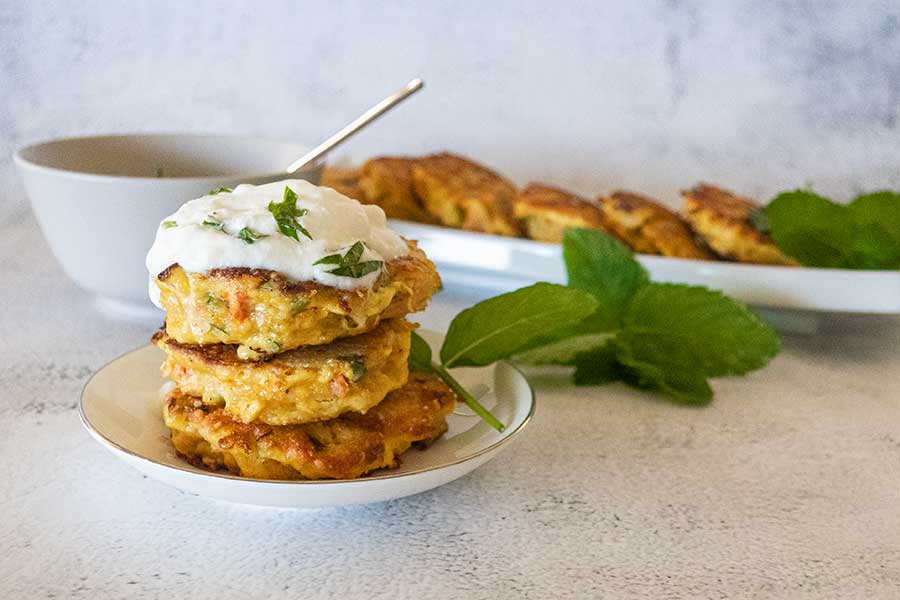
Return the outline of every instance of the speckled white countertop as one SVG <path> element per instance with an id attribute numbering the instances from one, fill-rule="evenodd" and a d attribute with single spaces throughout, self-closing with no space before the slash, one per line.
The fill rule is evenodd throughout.
<path id="1" fill-rule="evenodd" d="M 617 385 L 577 389 L 552 376 L 533 377 L 539 403 L 534 423 L 503 455 L 467 477 L 419 496 L 377 505 L 313 511 L 274 510 L 232 505 L 189 496 L 142 477 L 94 442 L 80 426 L 76 406 L 81 386 L 91 372 L 122 352 L 147 342 L 154 325 L 115 320 L 96 311 L 89 296 L 68 282 L 53 259 L 24 201 L 0 207 L 0 598 L 275 598 L 472 598 L 897 598 L 900 586 L 900 321 L 891 318 L 830 320 L 819 335 L 785 338 L 785 350 L 767 369 L 744 379 L 718 379 L 714 404 L 702 410 L 679 407 Z M 421 320 L 437 329 L 468 299 L 447 289 Z"/>

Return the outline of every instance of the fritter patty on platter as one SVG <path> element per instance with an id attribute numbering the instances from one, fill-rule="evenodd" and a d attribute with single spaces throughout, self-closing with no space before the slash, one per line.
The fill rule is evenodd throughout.
<path id="1" fill-rule="evenodd" d="M 567 228 L 588 228 L 597 229 L 615 237 L 600 205 L 559 188 L 539 183 L 531 183 L 517 195 L 514 206 L 515 217 L 522 220 L 526 234 L 529 238 L 539 241 L 555 243 L 561 242 Z"/>
<path id="2" fill-rule="evenodd" d="M 441 436 L 447 429 L 446 417 L 452 411 L 456 401 L 455 393 L 440 380 L 430 375 L 413 373 L 406 385 L 388 395 L 385 400 L 364 414 L 348 413 L 332 420 L 296 425 L 274 426 L 259 422 L 241 423 L 219 408 L 204 406 L 201 400 L 174 388 L 163 401 L 163 417 L 171 432 L 173 444 L 180 455 L 197 466 L 215 470 L 226 469 L 234 474 L 259 479 L 354 479 L 377 469 L 395 466 L 399 455 L 418 442 L 427 443 Z"/>
<path id="3" fill-rule="evenodd" d="M 662 255 L 672 257 L 711 260 L 714 256 L 697 242 L 692 232 L 679 216 L 656 202 L 642 195 L 625 191 L 616 191 L 600 199 L 605 214 L 609 220 L 611 228 L 637 253 Z"/>
<path id="4" fill-rule="evenodd" d="M 366 203 L 374 204 L 382 208 L 388 217 L 426 223 L 432 223 L 436 220 L 426 211 L 416 194 L 413 186 L 412 169 L 415 159 L 403 157 L 376 157 L 365 162 L 362 167 L 359 185 L 364 195 Z"/>
<path id="5" fill-rule="evenodd" d="M 521 236 L 521 230 L 513 213 L 513 204 L 517 190 L 510 182 L 483 166 L 460 156 L 447 153 L 439 153 L 415 160 L 412 170 L 414 189 L 427 211 L 442 225 L 473 231 L 510 236 Z"/>
<path id="6" fill-rule="evenodd" d="M 797 262 L 779 250 L 768 235 L 756 229 L 751 222 L 751 215 L 761 207 L 753 201 L 712 185 L 702 183 L 689 190 L 681 192 L 684 202 L 684 214 L 696 234 L 702 238 L 709 247 L 724 257 L 748 263 L 795 266 Z"/>
<path id="7" fill-rule="evenodd" d="M 365 197 L 360 185 L 360 179 L 361 173 L 359 168 L 355 167 L 345 167 L 327 166 L 323 168 L 319 185 L 333 189 L 346 196 L 361 202 L 366 203 Z"/>

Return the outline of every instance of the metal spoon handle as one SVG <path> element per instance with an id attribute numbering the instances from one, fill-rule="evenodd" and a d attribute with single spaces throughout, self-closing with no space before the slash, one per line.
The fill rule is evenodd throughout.
<path id="1" fill-rule="evenodd" d="M 322 157 L 361 129 L 404 100 L 422 88 L 424 84 L 421 79 L 413 79 L 403 88 L 376 104 L 346 126 L 287 167 L 286 172 L 290 174 Z"/>

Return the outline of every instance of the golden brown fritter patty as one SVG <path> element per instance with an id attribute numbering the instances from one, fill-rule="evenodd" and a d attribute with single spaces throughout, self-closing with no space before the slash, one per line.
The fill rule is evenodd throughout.
<path id="1" fill-rule="evenodd" d="M 527 236 L 534 240 L 561 243 L 566 229 L 573 228 L 590 228 L 600 230 L 607 234 L 615 236 L 599 204 L 595 203 L 576 195 L 555 187 L 539 183 L 531 183 L 517 195 L 514 207 L 516 217 L 522 220 Z"/>
<path id="2" fill-rule="evenodd" d="M 440 279 L 433 264 L 412 241 L 409 254 L 390 261 L 373 287 L 344 290 L 310 282 L 294 282 L 271 270 L 240 268 L 215 269 L 205 273 L 187 273 L 177 264 L 169 267 L 156 278 L 160 293 L 160 302 L 166 313 L 166 333 L 181 344 L 238 344 L 241 359 L 254 359 L 306 345 L 326 344 L 340 337 L 356 335 L 373 330 L 382 319 L 396 318 L 424 309 L 429 299 L 440 286 Z"/>
<path id="3" fill-rule="evenodd" d="M 712 254 L 698 244 L 691 231 L 678 215 L 647 197 L 626 191 L 616 191 L 600 200 L 611 227 L 625 243 L 638 253 L 656 254 L 672 257 L 713 260 Z"/>
<path id="4" fill-rule="evenodd" d="M 416 161 L 412 170 L 414 189 L 427 211 L 441 224 L 455 228 L 509 236 L 520 236 L 521 231 L 513 213 L 513 204 L 517 190 L 512 184 L 494 172 L 463 157 L 447 153 L 427 156 Z"/>
<path id="5" fill-rule="evenodd" d="M 413 372 L 406 385 L 388 395 L 385 400 L 365 414 L 351 413 L 326 421 L 298 425 L 272 426 L 260 422 L 240 423 L 221 409 L 204 406 L 200 400 L 177 389 L 170 391 L 163 402 L 163 414 L 177 452 L 195 465 L 215 470 L 226 469 L 235 474 L 258 479 L 352 479 L 377 469 L 395 466 L 398 456 L 416 442 L 431 442 L 447 430 L 446 417 L 455 405 L 456 397 L 450 388 L 433 376 Z"/>
<path id="6" fill-rule="evenodd" d="M 365 202 L 363 193 L 359 185 L 361 172 L 359 168 L 355 167 L 343 167 L 327 166 L 323 168 L 319 185 L 331 188 L 346 196 L 361 202 Z"/>
<path id="7" fill-rule="evenodd" d="M 361 170 L 360 186 L 368 203 L 378 205 L 383 209 L 388 217 L 426 223 L 434 223 L 434 218 L 425 210 L 416 194 L 413 186 L 412 169 L 415 159 L 403 157 L 377 157 L 365 162 Z"/>
<path id="8" fill-rule="evenodd" d="M 181 344 L 169 338 L 162 329 L 154 335 L 152 342 L 166 352 L 167 358 L 162 367 L 163 373 L 173 379 L 184 393 L 201 398 L 204 404 L 222 406 L 225 412 L 241 422 L 261 421 L 273 425 L 281 425 L 328 420 L 349 411 L 364 413 L 383 399 L 389 392 L 402 386 L 408 378 L 407 364 L 413 325 L 402 319 L 384 320 L 375 330 L 362 335 L 339 339 L 327 345 L 306 346 L 278 354 L 266 361 L 243 361 L 237 356 L 237 346 L 220 344 L 202 346 Z"/>
<path id="9" fill-rule="evenodd" d="M 784 254 L 775 246 L 770 237 L 754 228 L 750 220 L 752 213 L 761 208 L 753 201 L 712 185 L 701 183 L 693 188 L 682 192 L 684 203 L 684 213 L 693 230 L 718 254 L 741 262 L 778 265 L 797 265 L 797 262 Z"/>

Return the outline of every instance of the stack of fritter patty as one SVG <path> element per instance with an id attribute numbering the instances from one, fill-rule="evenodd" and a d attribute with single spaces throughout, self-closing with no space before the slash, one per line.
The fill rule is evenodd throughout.
<path id="1" fill-rule="evenodd" d="M 433 264 L 410 242 L 408 254 L 388 262 L 373 287 L 344 290 L 309 282 L 294 282 L 273 271 L 239 268 L 218 269 L 203 273 L 188 273 L 176 263 L 157 276 L 161 304 L 167 312 L 166 325 L 152 339 L 167 355 L 162 369 L 177 385 L 164 399 L 163 414 L 177 452 L 197 466 L 263 479 L 354 478 L 397 463 L 397 457 L 415 443 L 429 443 L 446 431 L 446 417 L 455 404 L 455 394 L 439 379 L 407 371 L 413 325 L 404 316 L 422 310 L 441 283 Z"/>
<path id="2" fill-rule="evenodd" d="M 751 216 L 760 207 L 752 201 L 715 186 L 703 184 L 684 192 L 684 211 L 680 215 L 647 196 L 627 191 L 615 191 L 592 200 L 544 183 L 532 183 L 521 190 L 491 169 L 458 155 L 442 153 L 420 157 L 378 157 L 370 159 L 359 168 L 325 168 L 322 183 L 364 203 L 379 205 L 389 217 L 499 235 L 525 237 L 539 241 L 559 243 L 567 228 L 582 227 L 602 230 L 638 253 L 704 260 L 732 260 L 742 262 L 791 266 L 798 264 L 777 249 L 767 234 L 753 227 Z"/>

